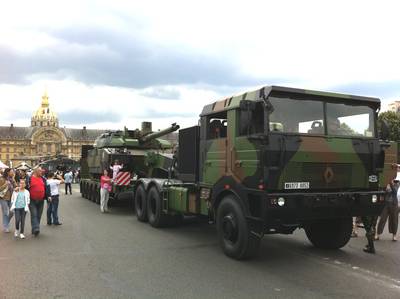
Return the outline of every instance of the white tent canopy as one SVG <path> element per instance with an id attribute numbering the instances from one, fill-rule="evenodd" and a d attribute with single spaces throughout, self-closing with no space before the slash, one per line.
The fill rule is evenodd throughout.
<path id="1" fill-rule="evenodd" d="M 10 168 L 8 167 L 10 166 L 8 166 L 1 161 L 0 162 L 0 169 Z"/>

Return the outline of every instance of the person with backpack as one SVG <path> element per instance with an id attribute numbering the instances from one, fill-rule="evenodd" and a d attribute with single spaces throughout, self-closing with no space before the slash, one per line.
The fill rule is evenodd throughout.
<path id="1" fill-rule="evenodd" d="M 43 175 L 43 171 L 41 167 L 37 166 L 33 171 L 32 175 L 27 179 L 27 188 L 30 193 L 30 201 L 29 208 L 31 216 L 31 221 L 32 233 L 36 238 L 40 232 L 40 223 L 44 205 L 44 200 L 51 201 L 51 197 L 50 186 L 47 185 L 47 180 Z"/>

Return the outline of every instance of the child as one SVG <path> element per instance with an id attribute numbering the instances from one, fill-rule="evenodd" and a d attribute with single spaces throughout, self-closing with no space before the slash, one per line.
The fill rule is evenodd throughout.
<path id="1" fill-rule="evenodd" d="M 26 213 L 29 211 L 30 195 L 29 191 L 24 188 L 26 184 L 25 180 L 20 180 L 19 185 L 19 189 L 13 192 L 11 202 L 11 206 L 10 211 L 14 211 L 15 217 L 15 223 L 16 229 L 14 235 L 16 237 L 20 236 L 21 240 L 25 238 L 24 234 L 25 218 Z"/>
<path id="2" fill-rule="evenodd" d="M 112 178 L 114 182 L 116 178 L 116 177 L 119 172 L 123 167 L 124 166 L 119 164 L 119 160 L 115 160 L 114 165 L 115 166 L 110 166 L 110 168 L 113 172 L 113 176 Z"/>

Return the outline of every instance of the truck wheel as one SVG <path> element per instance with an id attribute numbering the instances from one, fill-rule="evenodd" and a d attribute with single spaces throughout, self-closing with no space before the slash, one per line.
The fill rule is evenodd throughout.
<path id="1" fill-rule="evenodd" d="M 163 212 L 162 205 L 162 199 L 159 192 L 155 186 L 151 187 L 147 195 L 147 210 L 148 220 L 151 226 L 155 227 L 157 228 L 166 226 L 166 225 L 168 221 L 168 215 L 167 215 Z"/>
<path id="2" fill-rule="evenodd" d="M 260 238 L 251 233 L 248 224 L 246 220 L 241 206 L 233 196 L 229 195 L 222 199 L 217 211 L 217 230 L 220 243 L 225 254 L 228 256 L 239 260 L 253 257 L 257 254 L 260 244 Z"/>
<path id="3" fill-rule="evenodd" d="M 337 249 L 341 248 L 347 244 L 351 237 L 352 229 L 352 217 L 347 217 L 349 218 L 344 218 L 323 220 L 319 220 L 311 223 L 307 223 L 304 228 L 307 236 L 310 241 L 314 246 L 318 248 L 329 249 Z"/>
<path id="4" fill-rule="evenodd" d="M 142 222 L 146 222 L 147 220 L 147 209 L 146 196 L 146 192 L 143 186 L 144 185 L 139 185 L 136 190 L 135 195 L 135 199 L 136 215 L 138 220 Z"/>

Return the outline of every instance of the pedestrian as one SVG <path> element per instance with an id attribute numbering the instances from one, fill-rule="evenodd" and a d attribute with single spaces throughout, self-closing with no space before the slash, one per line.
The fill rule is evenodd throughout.
<path id="1" fill-rule="evenodd" d="M 114 182 L 116 178 L 116 177 L 119 172 L 123 167 L 123 165 L 120 165 L 119 160 L 115 160 L 113 166 L 110 166 L 110 169 L 113 170 L 113 176 L 112 178 Z"/>
<path id="2" fill-rule="evenodd" d="M 73 176 L 71 171 L 69 171 L 64 174 L 65 188 L 65 192 L 66 196 L 68 193 L 68 189 L 70 193 L 71 196 L 72 194 L 72 188 L 71 183 L 72 185 Z"/>
<path id="3" fill-rule="evenodd" d="M 388 228 L 390 233 L 392 234 L 392 241 L 397 241 L 398 219 L 399 212 L 398 201 L 397 195 L 400 184 L 400 175 L 398 174 L 396 178 L 387 186 L 385 200 L 386 204 L 380 216 L 380 219 L 378 223 L 377 233 L 375 236 L 375 240 L 379 240 L 388 219 L 389 218 Z"/>
<path id="4" fill-rule="evenodd" d="M 25 220 L 26 213 L 29 211 L 30 195 L 29 191 L 25 189 L 26 185 L 26 180 L 19 180 L 19 189 L 13 192 L 10 211 L 14 211 L 15 217 L 15 231 L 14 235 L 17 239 L 18 235 L 21 239 L 25 238 L 24 232 Z"/>
<path id="5" fill-rule="evenodd" d="M 36 237 L 40 234 L 40 223 L 44 204 L 44 200 L 51 200 L 51 195 L 49 186 L 47 184 L 47 180 L 43 175 L 43 171 L 41 167 L 37 166 L 33 171 L 32 175 L 27 179 L 27 184 L 26 188 L 30 191 L 30 202 L 29 206 L 31 217 L 31 222 L 32 234 Z"/>
<path id="6" fill-rule="evenodd" d="M 11 199 L 14 189 L 17 186 L 14 178 L 15 176 L 14 170 L 9 168 L 4 170 L 3 174 L 0 178 L 0 203 L 2 211 L 3 225 L 3 230 L 6 234 L 10 232 L 10 222 L 13 216 L 13 212 L 10 211 L 11 205 Z"/>
<path id="7" fill-rule="evenodd" d="M 109 176 L 108 170 L 104 169 L 102 177 L 101 175 L 100 184 L 100 209 L 102 213 L 107 212 L 108 212 L 108 207 L 109 193 L 111 190 L 112 185 L 111 184 L 111 179 Z"/>
<path id="8" fill-rule="evenodd" d="M 16 175 L 15 179 L 17 183 L 18 185 L 19 183 L 19 181 L 22 180 L 26 180 L 26 174 L 25 170 L 21 169 L 17 171 L 18 176 Z"/>
<path id="9" fill-rule="evenodd" d="M 59 196 L 59 185 L 65 182 L 62 177 L 60 176 L 55 177 L 54 173 L 50 172 L 48 175 L 47 184 L 50 188 L 51 200 L 48 201 L 47 212 L 47 225 L 62 225 L 62 224 L 59 220 L 58 216 Z"/>

